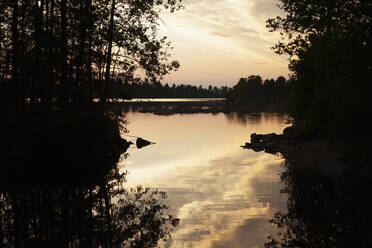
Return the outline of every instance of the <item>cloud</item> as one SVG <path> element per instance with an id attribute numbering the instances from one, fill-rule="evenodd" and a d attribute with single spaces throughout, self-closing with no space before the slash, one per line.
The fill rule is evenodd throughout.
<path id="1" fill-rule="evenodd" d="M 277 56 L 271 49 L 279 38 L 277 34 L 268 32 L 266 25 L 266 19 L 283 14 L 277 6 L 278 0 L 183 0 L 185 9 L 172 14 L 166 14 L 162 15 L 163 23 L 162 31 L 172 41 L 175 47 L 173 56 L 181 62 L 181 69 L 169 77 L 170 83 L 178 80 L 187 83 L 198 80 L 199 82 L 214 83 L 223 81 L 230 85 L 243 75 L 252 74 L 259 74 L 264 78 L 275 78 L 280 75 L 287 76 L 288 72 L 286 58 Z"/>
<path id="2" fill-rule="evenodd" d="M 278 0 L 254 0 L 250 9 L 250 14 L 253 16 L 258 17 L 264 20 L 265 21 L 270 17 L 275 17 L 279 15 L 283 15 L 283 13 L 279 8 L 278 6 L 279 2 Z"/>
<path id="3" fill-rule="evenodd" d="M 231 37 L 230 35 L 218 32 L 214 31 L 210 31 L 212 32 L 209 32 L 209 34 L 218 36 L 226 38 Z"/>
<path id="4" fill-rule="evenodd" d="M 266 235 L 275 233 L 268 221 L 277 211 L 285 209 L 285 202 L 278 198 L 280 188 L 279 181 L 280 164 L 282 160 L 276 160 L 272 155 L 244 150 L 239 147 L 249 139 L 251 132 L 265 133 L 272 132 L 280 132 L 283 128 L 284 116 L 268 114 L 246 115 L 229 115 L 220 114 L 211 119 L 209 115 L 199 115 L 191 116 L 177 115 L 170 119 L 166 117 L 146 114 L 129 115 L 129 123 L 127 127 L 133 135 L 139 133 L 150 140 L 156 141 L 157 145 L 144 150 L 133 150 L 129 159 L 135 162 L 127 167 L 129 174 L 127 185 L 134 186 L 138 184 L 145 186 L 158 188 L 167 192 L 171 214 L 180 218 L 180 224 L 172 234 L 172 239 L 162 246 L 175 248 L 188 247 L 208 248 L 223 247 L 251 247 L 260 243 L 259 247 L 263 246 Z M 154 128 L 148 129 L 149 118 Z M 244 125 L 236 123 L 239 119 L 245 121 Z M 216 129 L 221 131 L 219 135 L 215 135 Z M 204 139 L 194 139 L 200 136 Z M 169 152 L 163 154 L 164 149 Z M 175 141 L 177 146 L 172 145 Z"/>
<path id="5" fill-rule="evenodd" d="M 273 162 L 272 156 L 265 154 L 252 159 L 252 166 L 248 167 L 245 166 L 236 171 L 237 167 L 227 165 L 225 159 L 210 161 L 206 175 L 204 166 L 198 166 L 181 177 L 176 178 L 188 185 L 192 185 L 194 192 L 203 192 L 199 196 L 193 195 L 192 200 L 184 199 L 177 215 L 181 220 L 180 226 L 172 235 L 172 247 L 191 247 L 208 248 L 231 247 L 249 247 L 262 246 L 267 235 L 274 233 L 273 226 L 267 222 L 277 211 L 285 206 L 284 202 L 278 202 L 275 192 L 279 192 L 277 173 L 279 169 L 278 162 Z M 169 199 L 178 196 L 177 201 L 181 200 L 178 188 L 168 192 Z M 206 181 L 208 177 L 212 178 L 210 182 Z M 225 191 L 220 191 L 221 186 Z M 198 178 L 203 180 L 194 180 Z"/>

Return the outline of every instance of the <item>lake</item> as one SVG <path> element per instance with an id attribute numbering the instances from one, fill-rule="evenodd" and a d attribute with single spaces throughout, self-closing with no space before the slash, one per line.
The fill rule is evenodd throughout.
<path id="1" fill-rule="evenodd" d="M 124 103 L 170 103 L 174 102 L 179 103 L 187 102 L 191 103 L 200 102 L 218 102 L 223 101 L 226 99 L 224 98 L 210 98 L 206 97 L 204 98 L 142 98 L 124 99 L 120 98 L 114 99 L 109 99 L 109 102 Z M 94 102 L 98 102 L 101 100 L 98 98 L 93 99 Z"/>
<path id="2" fill-rule="evenodd" d="M 113 104 L 112 113 L 122 114 L 119 109 L 131 110 L 125 113 L 126 125 L 120 127 L 115 115 L 90 110 L 67 114 L 63 113 L 27 118 L 17 123 L 9 122 L 3 127 L 2 162 L 0 177 L 0 247 L 147 247 L 188 248 L 293 247 L 372 247 L 372 214 L 370 202 L 370 186 L 372 171 L 369 164 L 352 167 L 336 178 L 315 168 L 325 164 L 304 167 L 289 156 L 284 160 L 278 156 L 241 149 L 252 133 L 280 133 L 287 125 L 285 115 L 263 113 L 251 114 L 240 112 L 197 112 L 178 114 L 155 110 L 159 105 L 149 108 L 126 107 L 121 104 Z M 138 149 L 136 144 L 131 145 L 120 137 L 136 143 L 138 136 L 155 143 Z M 309 143 L 302 143 L 311 148 Z"/>
<path id="3" fill-rule="evenodd" d="M 244 114 L 240 113 L 216 114 L 180 114 L 161 116 L 148 113 L 130 112 L 126 114 L 128 134 L 122 133 L 123 138 L 135 141 L 134 135 L 156 143 L 138 150 L 132 146 L 128 151 L 129 157 L 120 164 L 121 170 L 128 170 L 126 187 L 133 187 L 140 185 L 152 188 L 157 188 L 167 193 L 171 213 L 180 219 L 180 224 L 175 229 L 170 240 L 162 243 L 158 247 L 196 247 L 200 248 L 219 247 L 263 247 L 268 235 L 274 235 L 275 231 L 273 225 L 268 222 L 279 211 L 285 211 L 286 207 L 287 197 L 280 193 L 281 188 L 280 177 L 282 158 L 261 152 L 256 153 L 250 150 L 245 150 L 240 147 L 250 140 L 251 133 L 281 133 L 286 126 L 285 121 L 285 116 L 277 114 Z"/>

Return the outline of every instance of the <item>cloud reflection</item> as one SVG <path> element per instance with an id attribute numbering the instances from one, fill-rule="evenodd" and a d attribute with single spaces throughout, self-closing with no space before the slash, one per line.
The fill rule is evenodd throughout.
<path id="1" fill-rule="evenodd" d="M 179 209 L 178 216 L 181 220 L 181 225 L 172 236 L 171 247 L 199 247 L 203 248 L 222 247 L 246 247 L 263 246 L 262 242 L 266 237 L 274 232 L 271 225 L 268 223 L 268 219 L 277 211 L 284 208 L 284 202 L 277 198 L 279 191 L 278 175 L 281 161 L 274 161 L 270 155 L 263 154 L 256 161 L 252 161 L 252 166 L 230 166 L 211 162 L 207 168 L 194 167 L 194 171 L 190 172 L 183 176 L 178 177 L 177 180 L 193 181 L 192 186 L 192 191 L 196 191 L 201 194 L 189 203 L 186 198 L 183 206 Z M 175 189 L 169 193 L 170 200 L 178 193 Z M 209 171 L 203 174 L 205 170 Z"/>
<path id="2" fill-rule="evenodd" d="M 280 187 L 279 182 L 280 160 L 271 155 L 241 149 L 240 145 L 247 141 L 252 132 L 280 132 L 285 126 L 283 116 L 262 114 L 258 116 L 247 116 L 245 123 L 240 123 L 238 118 L 227 118 L 224 114 L 212 115 L 207 114 L 163 116 L 156 116 L 149 114 L 133 113 L 128 115 L 130 122 L 128 129 L 135 134 L 140 134 L 154 141 L 158 144 L 139 151 L 134 150 L 127 160 L 132 163 L 125 168 L 129 170 L 128 185 L 140 184 L 147 186 L 159 188 L 167 192 L 170 205 L 174 215 L 181 219 L 179 226 L 172 235 L 172 239 L 162 246 L 175 248 L 182 247 L 212 248 L 217 247 L 254 247 L 258 245 L 263 246 L 266 236 L 275 232 L 272 225 L 267 222 L 278 211 L 284 209 L 285 203 L 279 196 Z"/>

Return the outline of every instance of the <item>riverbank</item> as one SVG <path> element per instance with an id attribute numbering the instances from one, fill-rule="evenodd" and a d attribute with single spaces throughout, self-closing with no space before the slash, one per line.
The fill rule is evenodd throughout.
<path id="1" fill-rule="evenodd" d="M 342 177 L 346 175 L 351 176 L 351 175 L 361 177 L 372 177 L 372 170 L 368 164 L 363 164 L 349 158 L 346 146 L 344 142 L 340 140 L 329 138 L 316 138 L 304 141 L 296 138 L 291 133 L 292 128 L 286 128 L 281 135 L 273 133 L 267 134 L 251 134 L 251 143 L 247 142 L 243 147 L 245 149 L 251 149 L 257 152 L 260 151 L 264 151 L 271 154 L 278 154 L 288 161 L 287 162 L 293 166 L 300 168 L 312 170 L 324 175 L 334 178 Z"/>
<path id="2" fill-rule="evenodd" d="M 16 119 L 5 119 L 1 122 L 0 127 L 3 134 L 0 144 L 1 151 L 0 182 L 0 189 L 13 186 L 28 185 L 48 185 L 59 186 L 65 184 L 98 184 L 111 169 L 115 167 L 121 156 L 128 149 L 130 142 L 120 137 L 120 123 L 115 118 L 100 110 L 87 108 L 80 108 L 73 111 L 55 111 L 19 114 Z"/>

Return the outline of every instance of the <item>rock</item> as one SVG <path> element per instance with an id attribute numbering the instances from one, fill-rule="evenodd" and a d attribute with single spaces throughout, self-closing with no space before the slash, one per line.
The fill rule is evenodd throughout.
<path id="1" fill-rule="evenodd" d="M 257 143 L 261 143 L 262 141 L 262 139 L 263 135 L 258 134 L 254 133 L 252 134 L 251 135 L 251 143 L 253 144 Z"/>
<path id="2" fill-rule="evenodd" d="M 137 138 L 136 143 L 137 148 L 140 149 L 153 143 L 151 142 L 141 138 Z"/>
<path id="3" fill-rule="evenodd" d="M 280 136 L 274 133 L 270 133 L 270 134 L 263 135 L 262 140 L 262 142 L 266 143 L 270 143 L 275 142 L 279 140 Z"/>
<path id="4" fill-rule="evenodd" d="M 297 145 L 298 143 L 298 142 L 294 140 L 289 140 L 285 139 L 280 142 L 280 143 L 284 145 Z"/>
<path id="5" fill-rule="evenodd" d="M 329 138 L 325 138 L 321 139 L 317 139 L 309 141 L 304 144 L 304 147 L 321 147 L 328 146 L 332 143 L 331 142 Z"/>

